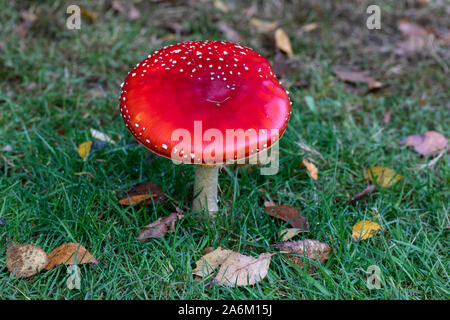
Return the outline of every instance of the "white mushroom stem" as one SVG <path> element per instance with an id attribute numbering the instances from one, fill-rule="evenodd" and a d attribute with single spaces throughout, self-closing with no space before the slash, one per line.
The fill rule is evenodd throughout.
<path id="1" fill-rule="evenodd" d="M 217 198 L 218 174 L 218 166 L 196 165 L 195 170 L 194 197 L 195 196 L 193 203 L 193 211 L 201 211 L 204 209 L 209 212 L 210 217 L 215 217 L 218 211 Z"/>

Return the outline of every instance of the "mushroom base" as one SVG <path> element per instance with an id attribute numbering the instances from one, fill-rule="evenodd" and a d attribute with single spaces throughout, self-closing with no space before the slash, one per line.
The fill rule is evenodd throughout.
<path id="1" fill-rule="evenodd" d="M 194 195 L 195 196 L 193 203 L 193 211 L 201 211 L 204 209 L 208 211 L 210 217 L 215 217 L 218 211 L 217 198 L 218 172 L 218 166 L 208 166 L 197 165 L 195 168 L 195 172 Z"/>

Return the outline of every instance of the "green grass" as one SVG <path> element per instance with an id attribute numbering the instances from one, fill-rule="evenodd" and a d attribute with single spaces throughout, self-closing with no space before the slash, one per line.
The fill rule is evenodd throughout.
<path id="1" fill-rule="evenodd" d="M 291 119 L 280 145 L 280 172 L 273 176 L 261 176 L 258 171 L 232 166 L 220 173 L 221 212 L 217 221 L 208 221 L 189 211 L 193 186 L 193 167 L 188 165 L 174 166 L 170 160 L 159 157 L 150 163 L 143 147 L 128 144 L 133 140 L 120 117 L 118 105 L 119 86 L 130 69 L 152 51 L 171 43 L 195 39 L 222 39 L 215 25 L 221 18 L 237 29 L 244 38 L 243 44 L 252 46 L 273 61 L 273 47 L 263 35 L 248 27 L 237 6 L 225 16 L 208 2 L 191 9 L 180 3 L 142 5 L 142 17 L 134 22 L 104 5 L 95 7 L 87 2 L 86 8 L 101 14 L 94 23 L 83 16 L 81 31 L 70 31 L 65 28 L 65 4 L 53 5 L 37 2 L 38 17 L 24 39 L 18 35 L 19 13 L 27 8 L 9 1 L 0 1 L 1 38 L 0 63 L 0 147 L 11 145 L 13 151 L 0 151 L 0 216 L 5 223 L 0 225 L 0 253 L 4 253 L 9 240 L 36 244 L 48 252 L 64 242 L 80 242 L 100 261 L 95 267 L 82 265 L 81 290 L 68 290 L 66 268 L 62 266 L 27 279 L 11 278 L 5 267 L 5 254 L 0 255 L 0 299 L 449 299 L 449 230 L 448 207 L 450 168 L 446 154 L 433 167 L 418 170 L 413 167 L 431 160 L 397 144 L 399 140 L 410 134 L 434 129 L 449 137 L 449 77 L 437 62 L 427 56 L 410 60 L 394 60 L 389 53 L 371 52 L 361 58 L 366 49 L 338 40 L 342 35 L 327 17 L 333 10 L 328 3 L 318 7 L 294 1 L 270 15 L 261 13 L 260 18 L 281 20 L 281 24 L 291 35 L 307 22 L 316 21 L 322 26 L 319 32 L 291 38 L 298 64 L 284 81 L 293 102 Z M 292 266 L 279 254 L 273 255 L 267 279 L 252 287 L 229 288 L 193 279 L 191 273 L 205 248 L 221 246 L 253 257 L 267 251 L 278 252 L 271 245 L 280 240 L 277 233 L 287 225 L 266 215 L 262 204 L 266 199 L 295 206 L 309 219 L 310 233 L 298 237 L 316 239 L 327 243 L 334 249 L 330 259 L 311 274 Z M 331 71 L 333 65 L 351 64 L 370 70 L 390 86 L 380 94 L 356 95 L 348 91 L 343 83 L 337 82 Z M 375 193 L 353 205 L 342 201 L 365 188 L 364 170 L 373 165 L 391 167 L 405 178 L 395 186 Z M 118 195 L 145 180 L 159 184 L 168 195 L 180 203 L 169 200 L 164 204 L 144 207 L 124 207 L 118 204 Z M 143 226 L 174 211 L 177 205 L 186 210 L 185 218 L 176 224 L 176 231 L 161 239 L 138 243 L 135 236 Z M 85 163 L 76 153 L 77 144 L 91 139 L 90 127 L 105 132 L 118 142 L 99 150 L 93 150 Z M 351 238 L 351 226 L 362 219 L 374 220 L 382 226 L 382 232 L 368 240 L 356 242 Z M 382 273 L 382 289 L 367 289 L 365 270 L 371 265 L 379 266 Z M 319 181 L 313 181 L 299 162 L 308 155 L 319 167 Z M 164 40 L 171 17 L 182 23 L 183 32 L 170 40 Z M 376 35 L 383 39 L 393 39 L 393 23 Z M 389 76 L 388 69 L 400 64 L 405 70 L 402 76 Z M 385 5 L 393 11 L 385 15 L 387 23 L 400 15 L 395 5 Z M 299 139 L 322 155 L 307 153 L 297 145 Z M 387 108 L 392 108 L 392 120 L 386 126 L 381 120 Z M 442 12 L 431 8 L 431 23 L 439 23 Z M 305 103 L 304 96 L 311 96 L 317 109 L 311 110 Z M 308 80 L 308 88 L 295 87 L 295 80 Z M 80 172 L 91 172 L 93 177 L 75 174 Z M 32 83 L 38 85 L 33 89 L 26 88 Z"/>

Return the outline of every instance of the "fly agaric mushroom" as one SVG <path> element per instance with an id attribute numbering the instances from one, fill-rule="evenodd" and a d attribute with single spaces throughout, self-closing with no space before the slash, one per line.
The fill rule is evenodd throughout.
<path id="1" fill-rule="evenodd" d="M 195 174 L 193 211 L 207 209 L 213 217 L 218 210 L 217 197 L 218 169 L 219 165 L 245 159 L 271 147 L 280 139 L 287 125 L 290 113 L 290 101 L 286 92 L 277 79 L 268 61 L 258 53 L 241 45 L 224 41 L 191 41 L 168 46 L 155 52 L 139 63 L 128 75 L 122 85 L 120 104 L 121 113 L 127 127 L 137 141 L 156 154 L 178 162 L 195 164 Z"/>

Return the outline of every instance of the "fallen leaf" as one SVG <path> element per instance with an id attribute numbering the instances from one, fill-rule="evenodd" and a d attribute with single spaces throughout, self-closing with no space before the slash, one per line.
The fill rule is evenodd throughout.
<path id="1" fill-rule="evenodd" d="M 306 167 L 308 172 L 312 179 L 317 180 L 318 180 L 318 168 L 312 163 L 305 159 L 303 159 L 302 162 L 302 164 Z"/>
<path id="2" fill-rule="evenodd" d="M 376 186 L 372 184 L 371 184 L 367 186 L 363 191 L 358 193 L 348 200 L 346 201 L 351 202 L 357 201 L 363 198 L 371 193 L 375 192 L 376 190 Z"/>
<path id="3" fill-rule="evenodd" d="M 257 258 L 246 256 L 236 252 L 232 252 L 225 260 L 222 264 L 215 278 L 220 284 L 231 287 L 238 286 L 253 285 L 265 278 L 268 272 L 272 254 L 268 253 L 263 253 Z"/>
<path id="4" fill-rule="evenodd" d="M 446 138 L 441 133 L 434 131 L 427 131 L 426 133 L 420 134 L 411 135 L 404 139 L 399 142 L 400 145 L 412 146 L 417 153 L 424 155 L 426 155 L 442 149 L 446 148 L 448 142 Z"/>
<path id="5" fill-rule="evenodd" d="M 54 249 L 48 254 L 49 264 L 44 268 L 47 270 L 53 269 L 55 267 L 61 264 L 70 265 L 77 264 L 94 263 L 98 262 L 95 257 L 90 254 L 86 249 L 86 248 L 78 243 L 65 243 Z"/>
<path id="6" fill-rule="evenodd" d="M 86 161 L 90 151 L 92 145 L 92 141 L 82 142 L 78 147 L 78 152 L 79 156 L 84 160 L 82 161 Z"/>
<path id="7" fill-rule="evenodd" d="M 375 183 L 385 188 L 390 187 L 399 181 L 403 179 L 403 176 L 400 175 L 396 173 L 393 169 L 380 166 L 375 166 L 367 169 L 365 175 L 365 179 L 369 179 L 370 181 Z"/>
<path id="8" fill-rule="evenodd" d="M 150 238 L 161 238 L 166 235 L 167 232 L 175 232 L 175 221 L 183 218 L 185 215 L 175 213 L 171 213 L 169 216 L 160 218 L 153 222 L 147 225 L 139 234 L 137 238 L 138 241 L 144 241 Z"/>
<path id="9" fill-rule="evenodd" d="M 278 218 L 286 222 L 289 222 L 292 227 L 297 228 L 303 231 L 309 231 L 308 220 L 304 215 L 300 214 L 298 209 L 292 206 L 286 205 L 277 205 L 279 206 L 265 207 L 264 211 L 270 215 L 270 216 Z"/>
<path id="10" fill-rule="evenodd" d="M 353 226 L 352 231 L 352 236 L 355 241 L 367 239 L 373 237 L 373 236 L 376 232 L 376 231 L 380 230 L 380 226 L 378 223 L 367 220 L 363 220 L 365 221 L 360 221 Z"/>
<path id="11" fill-rule="evenodd" d="M 333 73 L 341 80 L 352 83 L 363 83 L 368 85 L 368 90 L 373 90 L 378 89 L 384 86 L 383 83 L 370 76 L 368 71 L 354 70 L 336 66 L 332 68 Z"/>
<path id="12" fill-rule="evenodd" d="M 275 32 L 275 46 L 279 49 L 285 53 L 286 53 L 289 58 L 293 57 L 293 52 L 290 40 L 288 36 L 285 31 L 281 28 L 277 28 Z"/>
<path id="13" fill-rule="evenodd" d="M 157 204 L 165 202 L 165 195 L 162 190 L 160 186 L 152 182 L 142 182 L 134 187 L 129 191 L 127 193 L 124 197 L 119 200 L 119 203 L 123 205 L 134 205 L 138 204 L 145 205 L 149 205 L 153 204 L 153 200 Z"/>
<path id="14" fill-rule="evenodd" d="M 298 228 L 288 228 L 281 230 L 279 234 L 281 238 L 282 241 L 286 241 L 291 239 L 302 232 L 302 230 Z"/>
<path id="15" fill-rule="evenodd" d="M 305 258 L 315 261 L 324 262 L 328 259 L 332 250 L 328 244 L 321 242 L 317 240 L 309 239 L 302 240 L 287 242 L 279 242 L 276 244 L 282 253 L 287 253 L 286 257 L 294 264 L 299 267 L 304 267 Z M 312 272 L 316 269 L 312 266 L 309 266 L 308 272 Z"/>
<path id="16" fill-rule="evenodd" d="M 205 277 L 211 274 L 218 267 L 224 262 L 233 251 L 227 249 L 223 249 L 219 246 L 218 248 L 202 256 L 196 263 L 196 267 L 192 273 L 195 275 L 202 277 Z"/>
<path id="17" fill-rule="evenodd" d="M 229 41 L 238 43 L 242 41 L 242 38 L 238 32 L 233 29 L 230 25 L 223 21 L 220 21 L 217 25 L 217 27 L 224 35 Z"/>
<path id="18" fill-rule="evenodd" d="M 253 18 L 251 19 L 250 20 L 250 24 L 254 26 L 260 32 L 267 33 L 265 32 L 270 32 L 276 29 L 278 25 L 278 23 L 277 22 L 273 22 L 261 20 L 257 18 Z"/>
<path id="19" fill-rule="evenodd" d="M 49 262 L 46 252 L 39 247 L 35 245 L 31 244 L 14 244 L 7 250 L 6 265 L 8 269 L 11 273 L 11 276 L 24 277 L 24 278 L 29 277 L 39 272 L 45 268 Z"/>
<path id="20" fill-rule="evenodd" d="M 109 137 L 109 136 L 102 132 L 92 128 L 91 127 L 90 132 L 93 138 L 101 141 L 114 144 L 115 142 L 114 140 Z"/>

